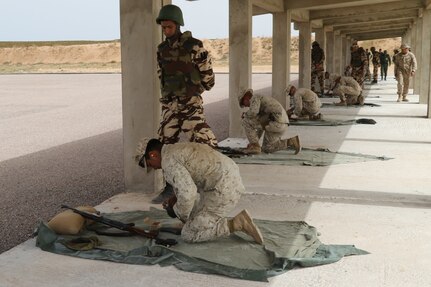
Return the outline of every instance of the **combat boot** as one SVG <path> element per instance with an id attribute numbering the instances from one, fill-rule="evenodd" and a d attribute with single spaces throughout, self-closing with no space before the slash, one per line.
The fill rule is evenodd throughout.
<path id="1" fill-rule="evenodd" d="M 287 147 L 293 147 L 295 150 L 295 154 L 297 154 L 301 151 L 301 147 L 299 138 L 300 137 L 297 136 L 287 139 Z"/>
<path id="2" fill-rule="evenodd" d="M 403 96 L 402 99 L 402 101 L 407 102 L 409 101 L 406 96 Z"/>
<path id="3" fill-rule="evenodd" d="M 243 232 L 253 238 L 255 242 L 262 245 L 263 243 L 263 238 L 261 233 L 258 227 L 256 226 L 248 212 L 244 208 L 241 212 L 231 219 L 228 222 L 229 229 L 231 233 L 239 231 Z"/>
<path id="4" fill-rule="evenodd" d="M 340 101 L 339 103 L 335 103 L 336 106 L 347 106 L 347 105 L 346 101 Z"/>
<path id="5" fill-rule="evenodd" d="M 401 102 L 402 100 L 402 99 L 401 95 L 398 95 L 398 97 L 397 102 Z"/>
<path id="6" fill-rule="evenodd" d="M 257 143 L 249 143 L 247 147 L 244 149 L 242 149 L 243 152 L 247 154 L 260 154 L 261 152 L 261 148 L 259 144 Z"/>
<path id="7" fill-rule="evenodd" d="M 360 96 L 359 94 L 358 100 L 358 104 L 361 106 L 365 105 L 364 104 L 364 98 L 362 94 Z"/>

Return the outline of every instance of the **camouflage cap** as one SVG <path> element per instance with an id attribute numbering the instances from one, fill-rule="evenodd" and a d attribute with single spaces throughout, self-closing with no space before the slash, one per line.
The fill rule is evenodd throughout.
<path id="1" fill-rule="evenodd" d="M 404 43 L 400 46 L 401 49 L 405 49 L 405 48 L 409 49 L 410 47 L 408 44 Z"/>
<path id="2" fill-rule="evenodd" d="M 251 93 L 253 96 L 253 89 L 247 88 L 249 89 L 246 89 L 240 92 L 238 96 L 238 99 L 240 107 L 243 107 L 242 100 L 244 96 L 248 93 Z"/>
<path id="3" fill-rule="evenodd" d="M 151 138 L 143 137 L 138 144 L 136 151 L 135 157 L 135 161 L 140 167 L 145 168 L 148 173 L 151 169 L 146 163 L 145 155 L 146 155 L 148 143 L 150 142 Z"/>

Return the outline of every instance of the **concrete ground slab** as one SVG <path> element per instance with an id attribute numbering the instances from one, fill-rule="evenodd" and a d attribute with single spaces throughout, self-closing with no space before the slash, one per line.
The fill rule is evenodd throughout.
<path id="1" fill-rule="evenodd" d="M 410 286 L 431 286 L 431 178 L 428 173 L 431 168 L 431 121 L 425 118 L 427 106 L 418 104 L 417 96 L 410 96 L 410 103 L 396 103 L 395 81 L 390 80 L 377 85 L 367 86 L 369 96 L 365 102 L 381 103 L 381 107 L 342 108 L 336 107 L 324 108 L 322 112 L 325 117 L 337 117 L 345 119 L 362 118 L 372 118 L 377 121 L 377 125 L 358 125 L 329 127 L 289 126 L 288 136 L 299 134 L 304 147 L 326 147 L 334 151 L 355 152 L 389 157 L 394 159 L 386 161 L 370 161 L 362 163 L 332 165 L 325 167 L 296 166 L 240 165 L 240 170 L 247 191 L 232 214 L 244 208 L 250 209 L 252 217 L 275 220 L 303 220 L 316 227 L 321 234 L 320 239 L 324 244 L 353 244 L 357 247 L 369 251 L 368 255 L 346 257 L 336 263 L 317 267 L 296 269 L 270 279 L 269 283 L 253 282 L 228 278 L 220 276 L 189 273 L 177 270 L 173 267 L 139 266 L 74 258 L 43 252 L 34 246 L 34 238 L 0 255 L 0 286 L 190 286 Z M 132 193 L 124 193 L 107 200 L 98 207 L 101 211 L 110 212 L 149 208 L 151 195 Z M 331 103 L 336 99 L 323 99 Z"/>

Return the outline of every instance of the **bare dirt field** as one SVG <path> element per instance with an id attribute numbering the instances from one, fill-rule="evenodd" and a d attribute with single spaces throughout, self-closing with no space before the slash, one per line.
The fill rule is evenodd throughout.
<path id="1" fill-rule="evenodd" d="M 53 42 L 0 42 L 0 73 L 4 74 L 15 73 L 121 73 L 121 49 L 119 40 L 95 42 L 91 41 Z M 253 72 L 271 72 L 272 58 L 272 38 L 266 37 L 253 38 L 252 54 Z M 229 54 L 228 39 L 203 39 L 204 45 L 210 52 L 213 58 L 214 70 L 217 72 L 228 72 L 229 58 Z M 360 43 L 365 49 L 374 46 L 378 49 L 387 50 L 391 55 L 393 49 L 399 47 L 400 43 L 400 38 L 393 38 L 361 42 Z M 292 37 L 291 44 L 291 72 L 297 72 L 298 68 L 298 37 Z"/>

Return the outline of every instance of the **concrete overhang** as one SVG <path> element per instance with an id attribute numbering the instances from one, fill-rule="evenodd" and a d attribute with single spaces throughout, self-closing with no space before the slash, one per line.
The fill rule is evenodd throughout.
<path id="1" fill-rule="evenodd" d="M 358 33 L 346 34 L 346 36 L 350 36 L 356 40 L 367 40 L 380 39 L 389 38 L 402 37 L 406 31 L 406 28 L 405 30 L 401 30 L 397 29 L 398 30 L 378 31 L 372 32 Z"/>
<path id="2" fill-rule="evenodd" d="M 288 10 L 301 9 L 311 9 L 309 10 L 318 9 L 328 9 L 346 7 L 359 6 L 364 5 L 368 5 L 371 7 L 379 3 L 383 3 L 394 2 L 394 0 L 284 0 L 284 8 Z"/>
<path id="3" fill-rule="evenodd" d="M 431 0 L 426 0 L 425 4 L 425 8 L 427 9 L 431 9 Z"/>
<path id="4" fill-rule="evenodd" d="M 261 11 L 258 13 L 263 14 L 271 13 L 284 12 L 285 10 L 284 5 L 284 1 L 282 0 L 252 0 L 253 8 L 253 15 L 256 8 L 256 11 Z M 264 13 L 261 12 L 266 12 Z"/>
<path id="5" fill-rule="evenodd" d="M 334 18 L 323 20 L 323 25 L 336 26 L 344 25 L 348 25 L 354 23 L 363 23 L 376 22 L 374 23 L 380 22 L 398 19 L 396 20 L 414 19 L 418 17 L 418 9 L 411 9 L 406 11 L 388 12 L 383 12 L 372 14 L 364 14 L 352 16 L 344 17 Z"/>
<path id="6" fill-rule="evenodd" d="M 393 12 L 404 11 L 414 9 L 419 9 L 424 7 L 422 0 L 411 0 L 407 1 L 400 1 L 385 3 L 370 5 L 350 7 L 316 10 L 310 10 L 310 20 L 325 19 L 336 18 L 343 17 L 356 16 L 360 14 L 372 14 L 384 12 Z"/>
<path id="7" fill-rule="evenodd" d="M 368 32 L 382 31 L 395 30 L 399 29 L 400 30 L 405 30 L 409 28 L 410 27 L 410 23 L 409 22 L 405 22 L 405 23 L 386 25 L 366 25 L 344 26 L 339 26 L 334 29 L 335 30 L 339 30 L 341 34 L 363 33 Z"/>

